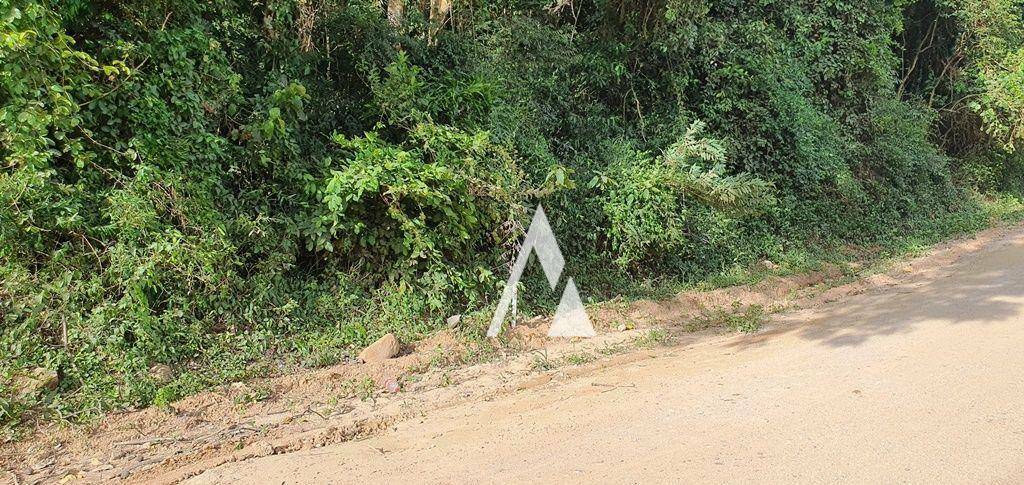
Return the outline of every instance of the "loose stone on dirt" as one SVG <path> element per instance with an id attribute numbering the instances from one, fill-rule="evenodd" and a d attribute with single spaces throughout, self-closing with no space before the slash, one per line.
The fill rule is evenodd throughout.
<path id="1" fill-rule="evenodd" d="M 244 455 L 250 455 L 253 457 L 264 457 L 274 455 L 274 448 L 272 444 L 267 441 L 258 441 L 246 447 Z"/>
<path id="2" fill-rule="evenodd" d="M 388 333 L 367 347 L 360 353 L 358 357 L 361 362 L 367 363 L 380 362 L 391 358 L 395 356 L 399 353 L 400 347 L 398 340 L 393 334 Z"/>

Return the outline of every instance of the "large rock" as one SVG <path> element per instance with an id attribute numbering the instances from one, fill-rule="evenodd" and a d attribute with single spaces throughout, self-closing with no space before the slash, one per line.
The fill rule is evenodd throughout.
<path id="1" fill-rule="evenodd" d="M 398 340 L 393 334 L 388 333 L 364 349 L 358 356 L 359 360 L 365 363 L 380 362 L 391 358 L 395 356 L 399 353 L 400 347 Z"/>

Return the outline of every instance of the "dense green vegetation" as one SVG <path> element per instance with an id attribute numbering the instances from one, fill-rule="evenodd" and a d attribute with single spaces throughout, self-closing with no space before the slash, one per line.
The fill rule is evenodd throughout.
<path id="1" fill-rule="evenodd" d="M 585 298 L 598 299 L 639 291 L 637 282 L 700 282 L 765 258 L 775 261 L 846 245 L 886 247 L 910 240 L 928 241 L 984 226 L 983 197 L 1020 190 L 1024 165 L 1017 149 L 1024 135 L 1024 25 L 1020 0 L 459 0 L 259 0 L 99 1 L 0 0 L 0 421 L 9 426 L 35 415 L 82 419 L 115 407 L 167 402 L 209 385 L 296 366 L 330 365 L 388 330 L 410 340 L 442 326 L 451 313 L 484 312 L 493 305 L 532 209 L 543 202 Z M 24 396 L 12 383 L 39 367 L 59 372 L 57 389 Z M 146 372 L 158 362 L 173 366 L 176 378 L 161 383 Z M 527 305 L 548 305 L 544 291 L 528 291 Z"/>

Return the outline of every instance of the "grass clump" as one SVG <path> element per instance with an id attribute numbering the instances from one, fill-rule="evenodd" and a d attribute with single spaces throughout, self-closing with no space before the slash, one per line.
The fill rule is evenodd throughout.
<path id="1" fill-rule="evenodd" d="M 761 328 L 767 319 L 766 311 L 762 305 L 755 304 L 746 306 L 737 301 L 728 308 L 715 308 L 704 312 L 687 325 L 688 330 L 694 331 L 712 329 L 725 329 L 747 333 L 755 332 Z"/>
<path id="2" fill-rule="evenodd" d="M 635 337 L 633 342 L 636 347 L 645 348 L 650 348 L 671 345 L 674 339 L 668 331 L 664 329 L 655 328 L 649 330 L 637 337 Z"/>

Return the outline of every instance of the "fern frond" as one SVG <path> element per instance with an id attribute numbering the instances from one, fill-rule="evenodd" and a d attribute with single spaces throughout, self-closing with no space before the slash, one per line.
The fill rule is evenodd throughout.
<path id="1" fill-rule="evenodd" d="M 706 128 L 705 122 L 698 120 L 692 123 L 681 139 L 666 150 L 664 155 L 667 162 L 674 165 L 682 165 L 687 164 L 694 159 L 710 163 L 723 163 L 726 159 L 726 150 L 723 142 L 717 139 L 700 137 Z"/>

